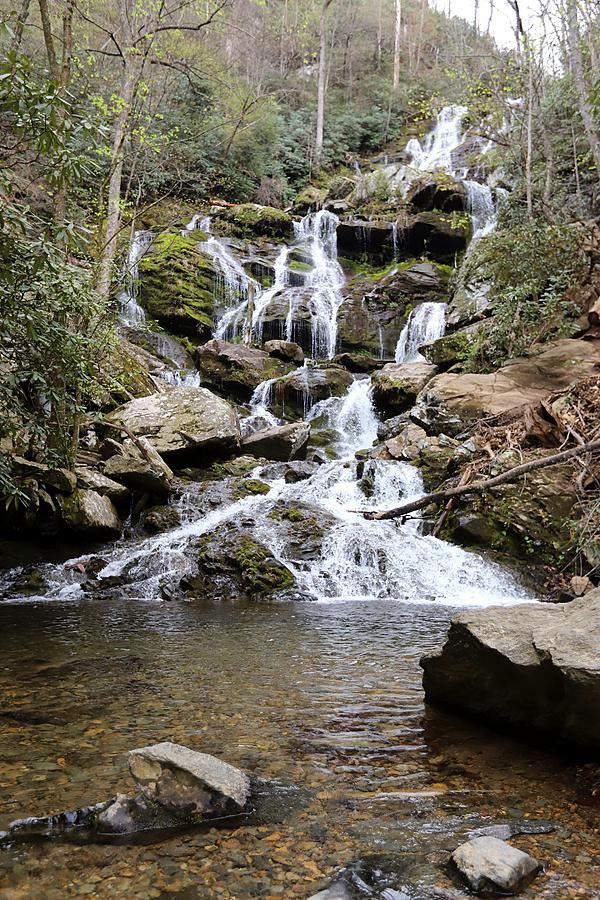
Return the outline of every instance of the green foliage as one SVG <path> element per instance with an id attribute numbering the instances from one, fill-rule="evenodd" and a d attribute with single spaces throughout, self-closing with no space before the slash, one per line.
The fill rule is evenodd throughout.
<path id="1" fill-rule="evenodd" d="M 479 242 L 467 263 L 461 278 L 489 284 L 494 316 L 493 327 L 479 336 L 467 352 L 467 368 L 489 370 L 510 358 L 524 354 L 536 343 L 558 337 L 567 333 L 571 321 L 578 313 L 578 309 L 565 295 L 566 289 L 578 281 L 585 269 L 585 260 L 581 248 L 584 232 L 583 227 L 550 225 L 538 220 L 498 231 Z"/>

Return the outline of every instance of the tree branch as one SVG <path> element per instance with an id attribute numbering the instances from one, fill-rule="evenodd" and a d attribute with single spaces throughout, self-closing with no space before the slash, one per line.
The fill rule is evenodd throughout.
<path id="1" fill-rule="evenodd" d="M 600 440 L 595 440 L 586 444 L 544 458 L 531 461 L 510 469 L 495 477 L 463 486 L 459 486 L 424 495 L 419 499 L 390 510 L 380 512 L 366 511 L 362 513 L 367 520 L 385 520 L 399 518 L 432 504 L 440 504 L 450 499 L 469 494 L 483 492 L 492 488 L 515 480 L 531 471 L 555 465 L 567 460 L 589 453 L 600 451 Z"/>

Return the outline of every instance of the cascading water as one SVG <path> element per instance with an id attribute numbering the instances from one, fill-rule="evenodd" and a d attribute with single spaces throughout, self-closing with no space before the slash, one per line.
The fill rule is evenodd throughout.
<path id="1" fill-rule="evenodd" d="M 445 327 L 446 303 L 428 302 L 421 304 L 411 311 L 409 318 L 400 335 L 396 346 L 395 359 L 398 363 L 424 362 L 425 358 L 418 351 L 419 346 L 428 342 L 436 340 L 444 335 Z"/>
<path id="2" fill-rule="evenodd" d="M 306 286 L 312 290 L 311 301 L 312 335 L 312 355 L 316 358 L 331 358 L 335 355 L 337 339 L 337 315 L 343 300 L 342 290 L 344 283 L 344 273 L 337 259 L 337 228 L 340 218 L 325 209 L 315 213 L 310 213 L 294 226 L 297 243 L 305 248 L 312 263 L 312 268 L 306 275 Z"/>
<path id="3" fill-rule="evenodd" d="M 131 327 L 143 327 L 145 323 L 145 314 L 143 309 L 137 302 L 137 287 L 139 275 L 139 261 L 152 244 L 153 236 L 151 232 L 142 230 L 136 230 L 133 235 L 126 262 L 124 274 L 125 287 L 118 299 L 119 307 L 119 319 L 123 325 Z"/>
<path id="4" fill-rule="evenodd" d="M 254 307 L 252 317 L 252 328 L 255 339 L 262 344 L 263 324 L 265 315 L 272 300 L 285 288 L 289 281 L 288 261 L 291 250 L 288 246 L 284 246 L 280 251 L 274 263 L 274 283 L 269 289 L 262 291 L 254 301 Z"/>
<path id="5" fill-rule="evenodd" d="M 455 174 L 453 155 L 463 142 L 463 132 L 462 123 L 468 111 L 466 107 L 460 106 L 449 106 L 443 108 L 437 116 L 436 124 L 426 137 L 422 146 L 418 139 L 414 138 L 407 144 L 406 151 L 409 157 L 409 165 L 421 171 L 433 171 L 437 169 L 443 169 L 451 174 Z"/>
<path id="6" fill-rule="evenodd" d="M 215 298 L 224 311 L 217 322 L 214 332 L 214 337 L 220 339 L 234 339 L 241 336 L 246 319 L 248 303 L 251 295 L 256 300 L 262 291 L 260 283 L 247 274 L 242 265 L 235 257 L 228 246 L 212 234 L 201 246 L 203 251 L 212 258 L 218 275 L 215 287 Z"/>

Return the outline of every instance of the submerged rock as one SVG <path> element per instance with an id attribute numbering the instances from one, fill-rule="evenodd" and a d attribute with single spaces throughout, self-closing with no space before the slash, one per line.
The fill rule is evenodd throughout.
<path id="1" fill-rule="evenodd" d="M 581 598 L 562 605 L 536 604 L 464 612 L 453 619 L 446 642 L 440 651 L 421 660 L 426 699 L 475 716 L 491 723 L 526 732 L 542 733 L 557 742 L 564 742 L 598 752 L 600 743 L 600 589 L 595 589 Z"/>
<path id="2" fill-rule="evenodd" d="M 300 459 L 305 459 L 311 431 L 310 424 L 302 422 L 279 426 L 274 426 L 257 432 L 243 439 L 241 448 L 244 453 L 260 458 L 285 462 Z"/>
<path id="3" fill-rule="evenodd" d="M 531 882 L 541 867 L 536 859 L 495 837 L 478 837 L 458 847 L 452 855 L 452 861 L 470 888 L 480 896 L 493 896 L 501 894 L 515 894 Z"/>
<path id="4" fill-rule="evenodd" d="M 110 418 L 115 422 L 124 425 L 136 436 L 145 436 L 155 450 L 169 462 L 185 463 L 195 460 L 202 464 L 220 456 L 226 456 L 238 449 L 240 437 L 237 415 L 231 404 L 201 387 L 177 387 L 165 393 L 131 401 L 112 413 Z"/>
<path id="5" fill-rule="evenodd" d="M 130 751 L 129 756 L 129 770 L 136 784 L 147 799 L 179 815 L 184 815 L 190 819 L 211 817 L 242 811 L 250 795 L 250 780 L 242 771 L 212 756 L 194 751 L 184 746 L 169 742 L 165 742 Z"/>

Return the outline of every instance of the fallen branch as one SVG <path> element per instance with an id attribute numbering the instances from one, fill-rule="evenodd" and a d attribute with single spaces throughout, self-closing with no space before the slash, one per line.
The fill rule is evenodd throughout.
<path id="1" fill-rule="evenodd" d="M 432 504 L 440 504 L 453 498 L 468 494 L 483 492 L 492 488 L 515 480 L 531 471 L 555 465 L 572 458 L 600 450 L 600 440 L 595 440 L 586 444 L 544 458 L 531 461 L 512 468 L 501 474 L 492 478 L 427 494 L 419 499 L 390 510 L 379 512 L 362 512 L 365 518 L 371 520 L 383 520 L 399 518 Z"/>

